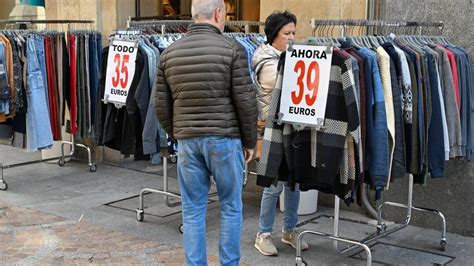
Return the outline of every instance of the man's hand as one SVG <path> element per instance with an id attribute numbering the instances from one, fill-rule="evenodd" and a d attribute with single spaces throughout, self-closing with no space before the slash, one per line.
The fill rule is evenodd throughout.
<path id="1" fill-rule="evenodd" d="M 244 158 L 246 163 L 248 163 L 253 159 L 254 153 L 254 149 L 250 149 L 244 148 Z"/>

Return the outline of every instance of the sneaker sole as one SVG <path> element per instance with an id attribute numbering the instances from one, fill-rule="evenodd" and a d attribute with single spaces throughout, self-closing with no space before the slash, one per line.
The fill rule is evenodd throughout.
<path id="1" fill-rule="evenodd" d="M 277 256 L 278 253 L 270 254 L 272 253 L 267 253 L 263 251 L 259 248 L 257 244 L 254 244 L 254 247 L 262 254 L 266 256 Z"/>
<path id="2" fill-rule="evenodd" d="M 297 247 L 293 245 L 293 244 L 292 242 L 282 238 L 281 241 L 282 242 L 291 246 L 295 249 L 297 249 Z M 307 250 L 308 248 L 307 246 L 306 248 L 302 248 L 302 250 Z"/>

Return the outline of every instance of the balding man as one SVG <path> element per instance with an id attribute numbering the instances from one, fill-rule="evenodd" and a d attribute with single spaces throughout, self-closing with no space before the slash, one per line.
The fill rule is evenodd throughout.
<path id="1" fill-rule="evenodd" d="M 219 251 L 221 265 L 238 265 L 240 258 L 240 242 L 242 222 L 242 190 L 244 159 L 248 162 L 252 159 L 256 140 L 256 127 L 257 113 L 256 92 L 249 75 L 248 62 L 244 48 L 236 41 L 223 35 L 226 12 L 223 0 L 192 0 L 192 15 L 195 23 L 191 24 L 186 35 L 167 48 L 161 56 L 158 70 L 155 103 L 156 112 L 161 124 L 168 134 L 178 140 L 178 177 L 182 199 L 182 216 L 184 228 L 183 239 L 187 265 L 207 265 L 206 242 L 206 215 L 211 174 L 214 178 L 220 203 L 221 221 Z"/>

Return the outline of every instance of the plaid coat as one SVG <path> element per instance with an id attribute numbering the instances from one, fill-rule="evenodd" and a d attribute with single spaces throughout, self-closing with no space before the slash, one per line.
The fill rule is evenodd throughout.
<path id="1" fill-rule="evenodd" d="M 300 183 L 300 190 L 317 189 L 321 191 L 338 195 L 344 199 L 347 199 L 355 179 L 360 171 L 359 158 L 360 129 L 351 59 L 336 51 L 333 55 L 330 76 L 329 92 L 326 109 L 326 115 L 323 130 L 319 131 L 307 128 L 296 132 L 290 124 L 278 124 L 277 120 L 280 102 L 283 70 L 281 68 L 273 94 L 265 130 L 263 147 L 261 157 L 257 167 L 257 185 L 269 186 L 279 174 L 280 164 L 287 163 L 290 179 Z"/>

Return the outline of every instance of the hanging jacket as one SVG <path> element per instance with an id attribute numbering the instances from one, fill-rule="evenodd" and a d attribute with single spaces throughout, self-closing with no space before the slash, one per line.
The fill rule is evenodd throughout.
<path id="1" fill-rule="evenodd" d="M 406 159 L 405 142 L 404 129 L 401 90 L 398 83 L 397 76 L 392 74 L 391 76 L 394 111 L 395 123 L 395 129 L 396 133 L 395 138 L 393 159 L 391 173 L 392 181 L 394 177 L 395 178 L 400 178 L 405 176 L 406 172 Z M 397 71 L 392 60 L 390 63 L 392 73 Z"/>
<path id="2" fill-rule="evenodd" d="M 442 120 L 442 111 L 439 90 L 438 86 L 435 57 L 431 53 L 427 53 L 428 63 L 428 73 L 430 81 L 430 88 L 431 97 L 430 97 L 432 109 L 431 122 L 428 128 L 427 152 L 428 164 L 428 169 L 432 177 L 442 177 L 444 174 L 445 154 L 444 143 L 444 136 Z"/>
<path id="3" fill-rule="evenodd" d="M 401 77 L 399 85 L 401 90 L 402 98 L 402 106 L 404 126 L 405 155 L 406 160 L 405 163 L 406 171 L 404 172 L 409 172 L 411 161 L 412 163 L 412 150 L 413 146 L 412 142 L 413 120 L 413 94 L 412 83 L 409 64 L 408 59 L 405 54 L 401 49 L 394 45 L 393 46 L 394 50 L 398 56 L 400 72 Z"/>
<path id="4" fill-rule="evenodd" d="M 265 121 L 268 116 L 272 92 L 274 88 L 277 77 L 277 67 L 281 52 L 269 44 L 263 44 L 258 47 L 254 54 L 252 58 L 252 68 L 255 74 L 254 80 L 257 87 L 258 120 Z"/>
<path id="5" fill-rule="evenodd" d="M 377 190 L 381 190 L 387 183 L 389 172 L 389 156 L 388 139 L 387 118 L 386 113 L 383 88 L 378 65 L 376 53 L 366 48 L 359 49 L 361 55 L 365 58 L 368 64 L 368 71 L 366 71 L 372 78 L 371 90 L 367 89 L 367 133 L 367 155 L 365 164 Z M 369 111 L 370 109 L 372 112 L 370 115 Z"/>
<path id="6" fill-rule="evenodd" d="M 447 120 L 449 138 L 450 150 L 450 158 L 453 158 L 461 156 L 461 146 L 462 144 L 461 127 L 459 112 L 457 105 L 455 90 L 454 86 L 454 82 L 448 55 L 445 48 L 438 46 L 434 49 L 439 53 L 442 70 L 443 90 L 443 95 L 444 101 Z"/>
<path id="7" fill-rule="evenodd" d="M 386 43 L 382 45 L 389 55 L 391 60 L 390 61 L 391 84 L 393 101 L 395 124 L 395 144 L 391 174 L 392 178 L 397 178 L 404 177 L 406 173 L 406 161 L 404 127 L 403 112 L 402 89 L 403 88 L 402 81 L 402 64 L 398 54 L 391 43 Z"/>
<path id="8" fill-rule="evenodd" d="M 282 75 L 279 74 L 272 98 L 264 135 L 264 141 L 262 154 L 257 166 L 258 178 L 273 179 L 277 177 L 282 163 L 287 163 L 290 174 L 300 186 L 301 190 L 317 189 L 324 192 L 336 194 L 343 199 L 349 198 L 348 189 L 353 185 L 357 161 L 354 156 L 358 154 L 360 141 L 358 112 L 357 108 L 351 59 L 335 51 L 332 58 L 332 63 L 328 98 L 326 108 L 326 115 L 324 123 L 326 129 L 318 132 L 314 129 L 295 132 L 290 124 L 279 125 L 276 118 L 279 110 L 281 91 Z M 346 142 L 348 137 L 352 138 L 351 142 Z M 339 185 L 347 188 L 341 190 Z"/>
<path id="9" fill-rule="evenodd" d="M 395 137 L 397 132 L 395 130 L 395 120 L 394 105 L 393 100 L 391 79 L 390 66 L 390 58 L 386 51 L 385 51 L 383 47 L 378 47 L 376 53 L 377 51 L 377 58 L 379 66 L 383 88 L 385 108 L 386 112 L 388 133 L 388 148 L 389 162 L 388 177 L 388 181 L 390 181 L 392 168 L 394 151 L 395 147 Z"/>

